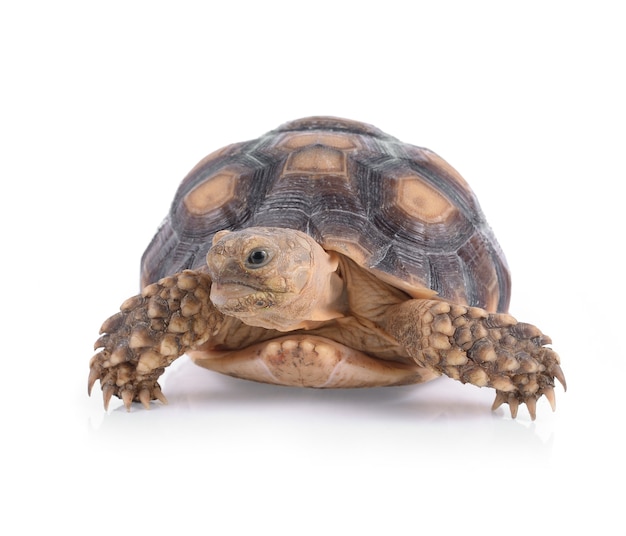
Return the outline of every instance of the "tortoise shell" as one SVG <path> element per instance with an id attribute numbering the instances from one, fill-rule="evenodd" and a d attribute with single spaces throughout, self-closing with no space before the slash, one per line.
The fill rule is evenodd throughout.
<path id="1" fill-rule="evenodd" d="M 211 154 L 198 163 L 181 183 L 168 215 L 142 257 L 142 286 L 185 269 L 202 269 L 214 235 L 221 230 L 236 230 L 254 226 L 292 228 L 310 234 L 324 249 L 339 252 L 414 297 L 428 295 L 430 289 L 447 300 L 502 312 L 508 309 L 510 294 L 510 277 L 504 256 L 469 185 L 450 165 L 432 151 L 404 143 L 374 127 L 360 122 L 330 117 L 311 117 L 289 122 L 254 140 L 230 145 Z"/>

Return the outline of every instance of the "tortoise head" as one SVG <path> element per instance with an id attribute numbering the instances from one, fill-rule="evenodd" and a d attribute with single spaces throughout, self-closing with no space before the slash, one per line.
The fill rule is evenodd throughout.
<path id="1" fill-rule="evenodd" d="M 342 316 L 341 297 L 343 289 L 343 282 L 336 272 L 338 264 L 338 254 L 326 252 L 321 246 L 305 233 L 291 229 L 264 227 L 253 227 L 234 232 L 222 231 L 215 235 L 212 246 L 207 255 L 208 270 L 212 279 L 211 300 L 218 310 L 226 315 L 236 317 L 248 325 L 283 331 L 307 328 L 318 322 Z"/>

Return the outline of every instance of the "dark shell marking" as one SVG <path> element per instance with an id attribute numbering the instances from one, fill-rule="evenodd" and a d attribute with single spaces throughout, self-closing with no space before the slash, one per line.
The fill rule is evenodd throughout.
<path id="1" fill-rule="evenodd" d="M 209 155 L 193 168 L 178 189 L 169 214 L 144 254 L 142 260 L 142 286 L 186 269 L 203 269 L 213 235 L 222 229 L 235 230 L 254 226 L 298 229 L 310 235 L 326 249 L 343 253 L 361 265 L 411 286 L 434 289 L 442 298 L 492 311 L 507 311 L 510 295 L 510 277 L 504 256 L 469 186 L 451 166 L 432 151 L 404 143 L 369 125 L 353 121 L 319 117 L 290 122 L 255 140 L 231 145 Z"/>

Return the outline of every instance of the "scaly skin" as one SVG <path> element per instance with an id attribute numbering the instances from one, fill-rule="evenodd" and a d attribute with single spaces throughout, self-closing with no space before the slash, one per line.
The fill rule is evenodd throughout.
<path id="1" fill-rule="evenodd" d="M 457 305 L 435 300 L 411 300 L 393 307 L 388 313 L 385 327 L 405 348 L 407 352 L 420 364 L 440 374 L 444 374 L 454 379 L 481 387 L 487 386 L 496 389 L 495 409 L 505 402 L 509 404 L 512 417 L 516 417 L 519 404 L 525 403 L 533 420 L 536 414 L 536 401 L 544 394 L 555 410 L 554 381 L 555 377 L 566 389 L 566 384 L 558 355 L 545 345 L 552 341 L 533 325 L 518 322 L 509 314 L 491 313 L 479 308 Z"/>
<path id="2" fill-rule="evenodd" d="M 121 307 L 121 311 L 105 321 L 100 330 L 101 336 L 95 344 L 95 349 L 103 348 L 91 358 L 88 388 L 90 394 L 95 380 L 100 380 L 106 409 L 113 394 L 121 399 L 129 410 L 133 401 L 139 401 L 148 409 L 151 400 L 157 399 L 166 403 L 157 380 L 166 367 L 185 352 L 206 341 L 222 318 L 209 299 L 211 280 L 206 274 L 193 271 L 185 271 L 143 288 L 141 294 L 126 301 Z"/>

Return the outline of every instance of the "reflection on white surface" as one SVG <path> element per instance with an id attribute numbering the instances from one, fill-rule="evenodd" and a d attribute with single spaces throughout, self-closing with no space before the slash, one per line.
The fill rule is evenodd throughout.
<path id="1" fill-rule="evenodd" d="M 168 497 L 166 510 L 173 505 L 185 512 L 176 522 L 166 515 L 172 525 L 193 528 L 206 510 L 215 519 L 251 529 L 268 522 L 279 532 L 298 526 L 307 534 L 323 533 L 331 519 L 338 533 L 355 530 L 408 531 L 425 516 L 445 534 L 477 525 L 482 532 L 492 534 L 493 524 L 509 526 L 505 533 L 525 534 L 530 526 L 539 526 L 538 535 L 594 524 L 614 533 L 608 519 L 619 500 L 606 492 L 607 461 L 616 454 L 618 435 L 603 426 L 613 420 L 572 405 L 567 393 L 558 392 L 559 409 L 553 414 L 546 400 L 539 404 L 535 423 L 521 408 L 517 419 L 512 421 L 503 408 L 491 413 L 492 393 L 443 378 L 420 386 L 355 390 L 317 390 L 279 387 L 234 379 L 199 368 L 186 358 L 180 359 L 162 383 L 170 405 L 156 404 L 147 412 L 137 403 L 129 414 L 118 400 L 107 415 L 101 410 L 99 395 L 89 403 L 88 433 L 90 449 L 108 470 L 103 476 L 118 475 L 113 482 L 148 481 Z M 605 443 L 600 457 L 587 450 L 589 434 Z M 139 503 L 148 506 L 140 494 Z"/>
<path id="2" fill-rule="evenodd" d="M 620 534 L 615 521 L 622 499 L 607 486 L 622 474 L 624 441 L 619 431 L 617 407 L 599 405 L 580 395 L 584 379 L 572 360 L 567 370 L 570 393 L 557 392 L 558 412 L 552 413 L 547 402 L 539 403 L 536 422 L 523 409 L 513 421 L 502 408 L 491 413 L 492 391 L 463 385 L 444 378 L 418 386 L 353 390 L 317 390 L 277 387 L 234 379 L 199 368 L 185 357 L 175 363 L 162 382 L 170 405 L 155 403 L 150 412 L 135 404 L 129 414 L 115 398 L 108 413 L 103 412 L 98 384 L 91 399 L 86 396 L 87 363 L 79 359 L 66 377 L 70 391 L 59 394 L 58 404 L 49 407 L 28 399 L 4 421 L 14 432 L 6 444 L 4 479 L 11 483 L 10 518 L 19 519 L 25 534 L 43 524 L 105 535 L 120 528 L 131 532 L 204 534 L 208 531 L 237 534 L 271 528 L 274 534 L 414 533 L 416 524 L 444 534 L 478 528 L 485 534 L 523 534 L 533 527 L 537 534 L 552 534 L 596 527 L 604 534 Z M 44 376 L 39 390 L 47 389 Z M 605 388 L 617 387 L 608 381 Z"/>

